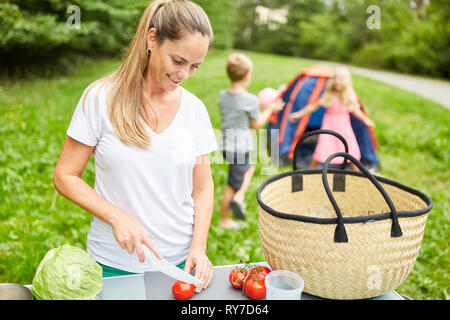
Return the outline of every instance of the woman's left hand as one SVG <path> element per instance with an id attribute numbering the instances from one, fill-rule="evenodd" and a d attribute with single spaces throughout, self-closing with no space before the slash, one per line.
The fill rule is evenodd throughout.
<path id="1" fill-rule="evenodd" d="M 212 280 L 213 272 L 213 266 L 205 252 L 201 249 L 192 248 L 189 253 L 186 260 L 185 267 L 185 271 L 189 273 L 195 266 L 196 270 L 194 276 L 204 282 L 200 285 L 196 286 L 196 293 L 200 293 L 204 289 L 208 287 Z"/>

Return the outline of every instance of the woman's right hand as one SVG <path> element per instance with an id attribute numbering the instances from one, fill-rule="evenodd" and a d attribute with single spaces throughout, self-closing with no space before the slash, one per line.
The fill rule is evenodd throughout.
<path id="1" fill-rule="evenodd" d="M 148 248 L 153 251 L 158 258 L 162 258 L 162 254 L 137 223 L 123 211 L 99 195 L 94 189 L 81 179 L 83 171 L 95 147 L 86 145 L 68 136 L 67 136 L 64 146 L 57 164 L 55 168 L 53 182 L 55 187 L 62 195 L 94 215 L 97 218 L 109 224 L 113 227 L 113 232 L 116 240 L 122 248 L 127 250 L 131 255 L 135 250 L 141 262 L 145 261 L 142 245 L 147 245 Z"/>
<path id="2" fill-rule="evenodd" d="M 135 250 L 140 262 L 145 262 L 145 257 L 142 245 L 146 245 L 150 250 L 152 250 L 159 259 L 163 257 L 159 250 L 151 240 L 145 233 L 139 224 L 126 214 L 122 213 L 123 214 L 118 215 L 112 224 L 113 229 L 113 233 L 118 243 L 122 248 L 127 250 L 131 255 Z"/>

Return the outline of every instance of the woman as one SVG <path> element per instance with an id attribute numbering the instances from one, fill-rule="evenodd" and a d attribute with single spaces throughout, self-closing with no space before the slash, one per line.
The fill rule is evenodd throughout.
<path id="1" fill-rule="evenodd" d="M 163 257 L 189 272 L 195 267 L 195 275 L 204 283 L 196 287 L 197 293 L 206 288 L 212 280 L 212 265 L 206 254 L 206 245 L 213 207 L 214 189 L 208 154 L 218 148 L 205 105 L 196 97 L 179 85 L 193 74 L 206 56 L 213 35 L 210 23 L 206 14 L 199 6 L 189 1 L 178 0 L 166 1 L 156 0 L 148 6 L 143 15 L 126 56 L 120 68 L 112 74 L 93 83 L 87 88 L 78 104 L 67 132 L 67 137 L 54 172 L 54 186 L 61 194 L 91 213 L 93 217 L 87 240 L 87 250 L 103 268 L 104 276 L 144 272 L 152 269 L 144 257 L 142 246 L 146 245 L 159 258 Z M 94 190 L 80 178 L 92 152 L 94 156 L 96 176 Z"/>

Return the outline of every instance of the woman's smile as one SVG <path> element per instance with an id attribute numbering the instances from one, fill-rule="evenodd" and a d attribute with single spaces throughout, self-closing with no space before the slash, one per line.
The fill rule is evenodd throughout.
<path id="1" fill-rule="evenodd" d="M 169 74 L 167 75 L 170 81 L 174 84 L 178 86 L 179 85 L 180 85 L 183 80 L 177 80 L 173 79 Z"/>

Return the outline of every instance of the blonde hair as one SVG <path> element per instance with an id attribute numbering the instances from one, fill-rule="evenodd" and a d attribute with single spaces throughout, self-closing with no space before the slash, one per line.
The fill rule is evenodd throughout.
<path id="1" fill-rule="evenodd" d="M 132 145 L 142 148 L 147 148 L 150 144 L 150 137 L 147 132 L 143 120 L 144 104 L 141 96 L 145 71 L 148 65 L 149 59 L 147 52 L 147 37 L 150 29 L 155 28 L 158 41 L 160 45 L 167 39 L 174 41 L 182 38 L 187 33 L 198 33 L 208 37 L 211 43 L 213 37 L 213 33 L 210 22 L 206 14 L 200 6 L 188 0 L 154 0 L 145 10 L 141 18 L 136 32 L 132 40 L 121 66 L 113 73 L 92 83 L 87 90 L 88 91 L 99 82 L 110 84 L 107 104 L 108 114 L 114 130 L 119 139 L 125 144 Z"/>
<path id="2" fill-rule="evenodd" d="M 343 67 L 337 67 L 333 77 L 329 79 L 325 90 L 322 96 L 318 101 L 319 105 L 326 107 L 330 106 L 333 101 L 332 100 L 336 94 L 343 106 L 347 108 L 350 112 L 354 111 L 360 108 L 358 98 L 352 84 L 352 80 L 350 71 Z M 344 80 L 343 87 L 339 90 L 337 90 L 334 85 L 336 76 L 342 76 Z"/>
<path id="3" fill-rule="evenodd" d="M 253 64 L 251 60 L 245 55 L 241 53 L 233 53 L 228 56 L 227 61 L 226 68 L 227 74 L 231 81 L 234 82 L 242 80 L 253 68 Z"/>

